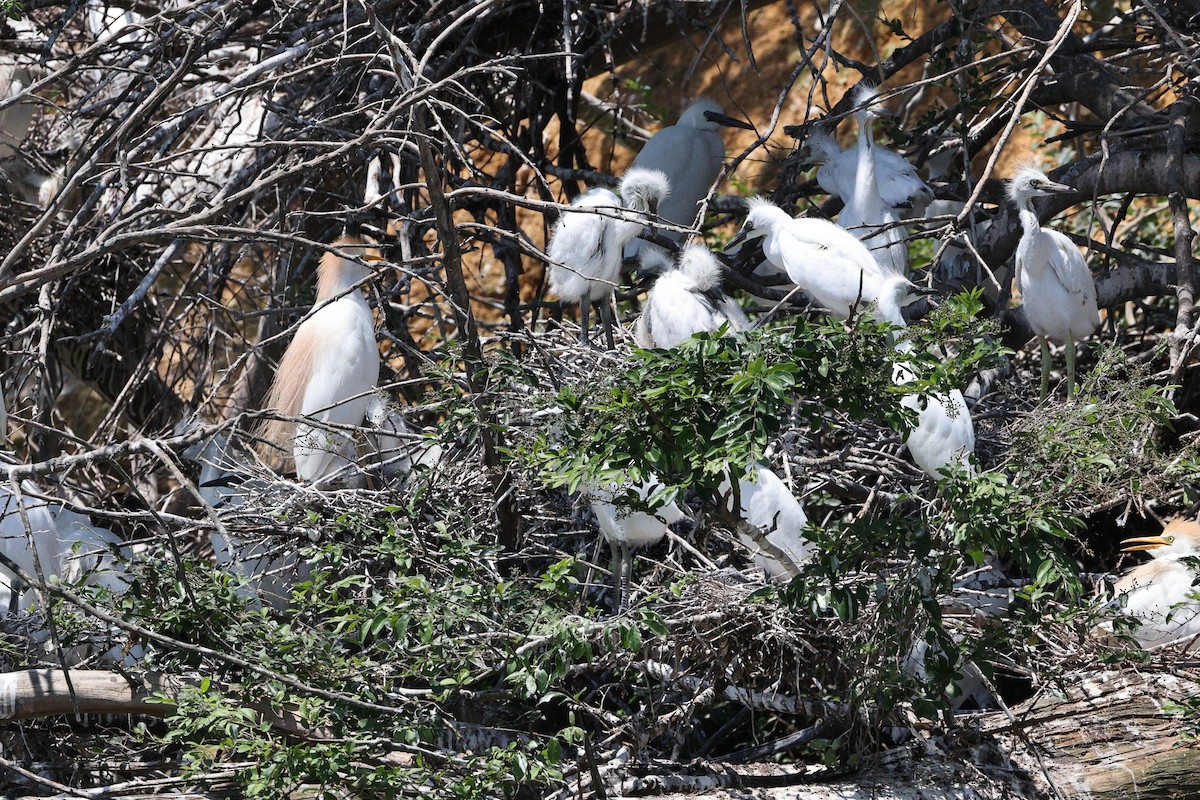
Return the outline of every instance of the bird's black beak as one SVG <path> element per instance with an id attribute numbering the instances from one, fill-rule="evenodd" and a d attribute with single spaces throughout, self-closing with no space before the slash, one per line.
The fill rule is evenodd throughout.
<path id="1" fill-rule="evenodd" d="M 723 249 L 723 253 L 727 255 L 733 255 L 739 252 L 740 248 L 749 241 L 762 235 L 762 232 L 747 224 L 744 224 L 735 236 L 727 243 Z"/>
<path id="2" fill-rule="evenodd" d="M 1075 188 L 1066 184 L 1054 182 L 1049 182 L 1039 187 L 1038 187 L 1041 191 L 1054 194 L 1063 194 L 1074 193 L 1076 192 Z"/>
<path id="3" fill-rule="evenodd" d="M 706 119 L 717 124 L 725 127 L 736 128 L 747 130 L 754 130 L 754 126 L 750 122 L 729 116 L 721 113 L 710 111 L 705 111 L 704 115 Z"/>

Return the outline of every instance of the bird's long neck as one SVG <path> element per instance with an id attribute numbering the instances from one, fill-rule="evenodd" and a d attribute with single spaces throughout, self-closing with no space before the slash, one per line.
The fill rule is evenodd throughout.
<path id="1" fill-rule="evenodd" d="M 316 300 L 320 302 L 344 294 L 367 275 L 365 268 L 331 251 L 323 254 L 318 270 L 318 279 Z M 369 249 L 359 243 L 355 244 L 339 242 L 336 246 L 343 250 L 353 252 L 360 251 L 365 254 Z M 349 297 L 361 297 L 361 293 L 351 292 Z"/>
<path id="2" fill-rule="evenodd" d="M 1024 197 L 1018 205 L 1018 214 L 1023 230 L 1023 238 L 1029 238 L 1034 236 L 1041 231 L 1041 226 L 1036 212 L 1033 207 L 1032 198 Z"/>
<path id="3" fill-rule="evenodd" d="M 873 153 L 873 134 L 869 111 L 865 108 L 856 114 L 859 130 L 856 165 L 855 186 L 851 202 L 854 206 L 852 210 L 861 222 L 866 221 L 865 213 L 871 198 L 878 195 L 878 186 Z"/>

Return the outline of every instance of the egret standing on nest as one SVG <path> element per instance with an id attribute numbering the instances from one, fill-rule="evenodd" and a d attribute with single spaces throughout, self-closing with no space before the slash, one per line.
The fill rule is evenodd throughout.
<path id="1" fill-rule="evenodd" d="M 659 171 L 631 167 L 620 182 L 620 198 L 608 189 L 596 188 L 577 198 L 562 214 L 554 229 L 547 251 L 550 262 L 550 288 L 565 302 L 577 302 L 580 306 L 581 344 L 589 344 L 588 331 L 590 307 L 594 302 L 598 305 L 609 349 L 613 349 L 611 301 L 620 277 L 623 248 L 640 233 L 648 215 L 656 214 L 659 205 L 669 192 L 668 179 Z M 590 212 L 597 209 L 632 211 L 637 219 L 621 219 Z"/>
<path id="2" fill-rule="evenodd" d="M 714 331 L 727 322 L 732 331 L 747 330 L 751 325 L 737 302 L 722 292 L 722 266 L 714 255 L 703 245 L 688 245 L 681 253 L 677 268 L 666 258 L 667 270 L 656 279 L 635 328 L 635 340 L 639 347 L 671 349 L 678 346 L 699 332 Z M 643 263 L 649 260 L 643 252 Z"/>
<path id="3" fill-rule="evenodd" d="M 1066 351 L 1067 397 L 1072 397 L 1075 380 L 1076 343 L 1091 334 L 1100 324 L 1094 282 L 1088 266 L 1077 247 L 1062 233 L 1041 227 L 1032 202 L 1035 197 L 1074 192 L 1072 187 L 1052 181 L 1038 169 L 1028 167 L 1019 171 L 1009 184 L 1008 195 L 1017 208 L 1024 231 L 1016 252 L 1016 281 L 1023 300 L 1026 318 L 1040 341 L 1042 363 L 1040 399 L 1044 400 L 1048 394 L 1050 359 L 1048 339 L 1064 342 Z"/>
<path id="4" fill-rule="evenodd" d="M 690 105 L 683 113 L 676 124 L 662 129 L 649 140 L 632 162 L 634 168 L 651 169 L 661 171 L 669 181 L 670 193 L 659 203 L 658 214 L 664 220 L 687 228 L 696 224 L 700 204 L 708 195 L 721 172 L 725 150 L 718 128 L 722 126 L 753 130 L 752 124 L 724 114 L 720 106 L 708 99 L 700 99 Z M 656 246 L 644 240 L 636 239 L 625 246 L 625 257 L 632 258 Z M 671 231 L 662 235 L 677 242 L 682 241 L 684 233 Z"/>
<path id="5" fill-rule="evenodd" d="M 273 385 L 263 405 L 286 417 L 305 417 L 312 422 L 295 422 L 282 419 L 270 420 L 262 429 L 262 438 L 278 445 L 291 439 L 298 477 L 305 481 L 319 481 L 345 468 L 355 457 L 354 441 L 343 431 L 331 429 L 328 425 L 361 425 L 381 368 L 371 310 L 358 286 L 373 274 L 363 261 L 379 260 L 378 251 L 360 237 L 342 236 L 322 257 L 318 272 L 317 307 L 299 327 L 278 368 Z"/>
<path id="6" fill-rule="evenodd" d="M 1115 587 L 1116 596 L 1123 598 L 1123 613 L 1138 620 L 1139 624 L 1133 633 L 1144 649 L 1200 634 L 1200 602 L 1197 598 L 1196 582 L 1200 578 L 1195 565 L 1186 563 L 1185 559 L 1200 559 L 1200 524 L 1192 521 L 1177 519 L 1168 524 L 1159 536 L 1135 537 L 1124 540 L 1124 552 L 1151 551 L 1154 560 L 1136 566 L 1122 577 Z"/>
<path id="7" fill-rule="evenodd" d="M 638 511 L 616 503 L 622 494 L 631 491 L 644 503 L 658 487 L 658 482 L 652 479 L 635 486 L 586 487 L 585 491 L 602 533 L 613 553 L 612 569 L 616 598 L 614 606 L 618 613 L 623 612 L 628 604 L 633 551 L 638 548 L 655 544 L 666 536 L 669 525 L 682 521 L 687 517 L 674 501 L 650 511 Z"/>
<path id="8" fill-rule="evenodd" d="M 768 261 L 788 275 L 789 279 L 836 317 L 846 320 L 853 309 L 875 304 L 880 318 L 899 326 L 905 325 L 901 309 L 926 292 L 915 285 L 906 277 L 879 264 L 860 240 L 843 228 L 823 220 L 807 218 L 793 218 L 769 201 L 754 197 L 750 202 L 750 212 L 739 234 L 730 245 L 735 246 L 745 240 L 764 237 L 763 252 Z"/>

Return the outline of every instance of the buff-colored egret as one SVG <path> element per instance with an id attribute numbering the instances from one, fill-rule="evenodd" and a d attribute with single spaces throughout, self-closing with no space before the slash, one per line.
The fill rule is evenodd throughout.
<path id="1" fill-rule="evenodd" d="M 635 549 L 657 543 L 667 535 L 669 525 L 687 519 L 686 515 L 674 501 L 648 511 L 636 510 L 621 502 L 622 497 L 632 493 L 640 503 L 645 503 L 659 487 L 657 480 L 651 479 L 636 485 L 591 486 L 584 489 L 602 534 L 608 543 L 613 554 L 612 571 L 617 598 L 614 606 L 619 613 L 625 610 L 629 597 L 628 591 L 632 569 L 632 554 Z"/>
<path id="2" fill-rule="evenodd" d="M 833 315 L 844 319 L 849 317 L 852 309 L 864 309 L 873 304 L 878 317 L 899 326 L 905 325 L 901 309 L 925 292 L 904 276 L 879 264 L 860 240 L 843 228 L 823 220 L 808 218 L 793 218 L 773 203 L 761 198 L 753 198 L 746 221 L 733 243 L 764 236 L 763 249 L 765 257 L 776 267 L 784 271 L 792 281 Z"/>
<path id="3" fill-rule="evenodd" d="M 736 301 L 722 292 L 722 265 L 704 245 L 687 245 L 680 254 L 678 264 L 673 268 L 668 258 L 664 265 L 666 269 L 657 278 L 635 327 L 635 342 L 641 347 L 670 349 L 678 346 L 700 332 L 715 331 L 727 322 L 731 331 L 746 330 L 751 325 Z"/>
<path id="4" fill-rule="evenodd" d="M 579 197 L 563 212 L 555 226 L 547 251 L 550 262 L 550 287 L 563 302 L 580 304 L 581 344 L 589 345 L 588 326 L 590 308 L 593 303 L 598 305 L 609 349 L 614 349 L 611 303 L 619 280 L 624 246 L 638 236 L 649 216 L 656 213 L 659 205 L 669 193 L 668 179 L 661 171 L 631 167 L 620 182 L 620 198 L 608 189 L 596 188 Z M 618 219 L 595 211 L 599 210 L 632 212 L 633 219 Z"/>
<path id="5" fill-rule="evenodd" d="M 290 440 L 299 479 L 316 482 L 341 472 L 354 460 L 354 443 L 346 432 L 327 427 L 331 425 L 361 425 L 379 376 L 380 358 L 375 336 L 373 313 L 357 286 L 373 274 L 365 262 L 379 260 L 378 250 L 359 237 L 342 236 L 322 257 L 318 272 L 317 309 L 301 323 L 278 368 L 273 385 L 263 405 L 286 417 L 305 417 L 313 422 L 295 422 L 285 419 L 273 419 L 263 426 L 262 439 L 277 445 Z"/>
<path id="6" fill-rule="evenodd" d="M 1123 605 L 1123 613 L 1138 622 L 1132 634 L 1145 649 L 1200 634 L 1200 601 L 1196 584 L 1200 577 L 1193 565 L 1185 560 L 1200 558 L 1200 524 L 1189 520 L 1176 519 L 1169 523 L 1159 536 L 1134 537 L 1124 540 L 1124 552 L 1149 551 L 1154 558 L 1131 569 L 1116 584 L 1115 593 Z"/>
<path id="7" fill-rule="evenodd" d="M 803 507 L 779 476 L 765 465 L 760 464 L 749 469 L 739 481 L 736 514 L 748 524 L 757 529 L 756 536 L 739 531 L 738 538 L 749 550 L 755 563 L 776 580 L 784 580 L 795 576 L 797 568 L 812 557 L 813 546 L 803 535 L 808 522 Z M 727 475 L 719 489 L 727 510 L 734 512 L 732 484 Z"/>
<path id="8" fill-rule="evenodd" d="M 838 224 L 858 236 L 870 249 L 873 257 L 882 265 L 904 275 L 908 271 L 907 229 L 899 224 L 901 210 L 890 205 L 882 198 L 882 185 L 886 180 L 896 180 L 897 176 L 879 172 L 879 161 L 875 156 L 876 149 L 872 121 L 883 113 L 877 107 L 879 96 L 877 88 L 863 84 L 854 92 L 854 101 L 857 107 L 856 117 L 859 129 L 855 153 L 856 159 L 853 184 L 850 193 L 842 196 L 846 204 L 838 217 Z"/>
<path id="9" fill-rule="evenodd" d="M 1049 338 L 1063 342 L 1066 350 L 1067 396 L 1072 397 L 1075 381 L 1076 343 L 1091 334 L 1100 325 L 1094 281 L 1086 262 L 1077 247 L 1062 233 L 1041 227 L 1032 203 L 1035 197 L 1074 192 L 1073 187 L 1052 181 L 1036 168 L 1028 167 L 1019 171 L 1010 182 L 1008 195 L 1018 210 L 1023 232 L 1016 254 L 1016 282 L 1022 297 L 1026 317 L 1033 331 L 1039 337 L 1042 357 L 1040 400 L 1048 395 L 1050 360 Z"/>
<path id="10" fill-rule="evenodd" d="M 660 202 L 657 213 L 665 221 L 686 227 L 695 226 L 700 203 L 707 197 L 721 171 L 725 150 L 719 126 L 754 129 L 748 122 L 726 115 L 717 103 L 701 98 L 690 105 L 674 125 L 663 128 L 650 139 L 634 159 L 632 167 L 661 171 L 666 177 L 670 187 L 669 194 Z M 635 239 L 625 246 L 625 258 L 634 258 L 656 246 L 642 239 Z M 684 238 L 683 232 L 663 231 L 664 236 L 677 242 Z"/>

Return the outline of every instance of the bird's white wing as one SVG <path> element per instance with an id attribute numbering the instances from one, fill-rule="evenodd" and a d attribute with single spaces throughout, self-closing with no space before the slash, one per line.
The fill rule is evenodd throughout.
<path id="1" fill-rule="evenodd" d="M 612 240 L 615 221 L 610 217 L 592 213 L 572 213 L 569 209 L 564 211 L 555 227 L 547 252 L 551 262 L 550 287 L 563 301 L 576 302 L 587 297 L 593 282 L 589 278 L 614 281 L 616 276 L 608 274 L 611 258 L 605 259 Z M 621 201 L 612 191 L 598 187 L 579 197 L 571 204 L 571 208 L 584 209 L 607 208 L 616 209 L 621 207 Z M 615 260 L 619 271 L 620 259 L 618 255 Z M 570 269 L 559 266 L 564 263 Z"/>
<path id="2" fill-rule="evenodd" d="M 362 424 L 370 398 L 370 391 L 378 381 L 380 360 L 369 309 L 365 303 L 353 302 L 356 298 L 348 296 L 321 309 L 303 325 L 297 335 L 297 340 L 308 328 L 316 338 L 315 362 L 304 396 L 301 413 L 324 421 L 353 425 Z"/>
<path id="3" fill-rule="evenodd" d="M 899 154 L 886 148 L 878 147 L 874 149 L 878 185 L 881 198 L 887 206 L 894 208 L 911 206 L 914 212 L 919 213 L 933 200 L 933 193 L 920 177 L 916 170 L 909 161 Z"/>
<path id="4" fill-rule="evenodd" d="M 918 421 L 906 440 L 913 459 L 924 472 L 936 480 L 941 477 L 940 470 L 954 461 L 958 461 L 969 469 L 968 456 L 975 451 L 975 435 L 972 418 L 960 391 L 956 389 L 945 395 L 925 395 L 926 405 L 921 409 L 921 399 L 916 395 L 905 395 L 900 404 L 917 412 Z"/>
<path id="5" fill-rule="evenodd" d="M 1042 229 L 1043 237 L 1048 253 L 1048 262 L 1054 276 L 1066 293 L 1066 307 L 1057 311 L 1068 324 L 1068 335 L 1075 340 L 1091 334 L 1100 323 L 1094 280 L 1085 260 L 1079 250 L 1069 238 L 1057 231 Z"/>
<path id="6" fill-rule="evenodd" d="M 852 234 L 830 223 L 818 220 L 799 219 L 777 230 L 775 242 L 769 244 L 767 256 L 785 269 L 790 279 L 831 312 L 845 318 L 853 304 L 864 306 L 876 299 L 880 284 L 885 276 L 884 270 L 871 256 L 864 245 Z"/>

